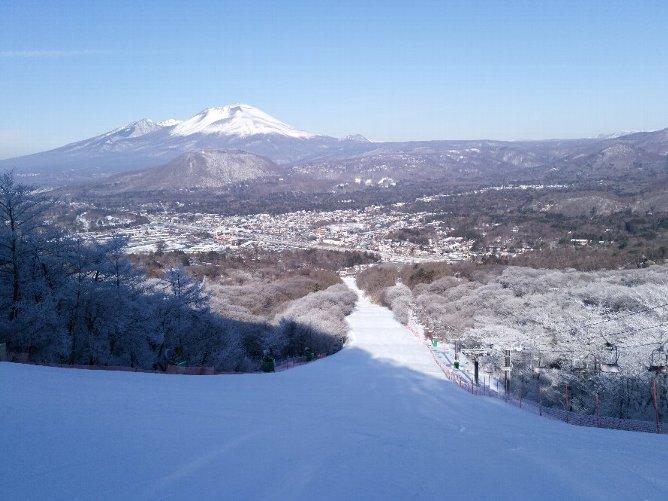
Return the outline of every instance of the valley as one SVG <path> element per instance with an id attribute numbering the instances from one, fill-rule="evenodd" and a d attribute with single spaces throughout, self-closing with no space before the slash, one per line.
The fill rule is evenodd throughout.
<path id="1" fill-rule="evenodd" d="M 302 131 L 250 105 L 237 104 L 208 108 L 188 119 L 157 121 L 143 119 L 101 135 L 46 152 L 0 162 L 0 168 L 11 168 L 18 180 L 36 183 L 60 201 L 53 218 L 84 237 L 105 240 L 120 234 L 129 238 L 128 253 L 144 253 L 162 249 L 190 252 L 235 252 L 248 248 L 272 250 L 299 249 L 361 250 L 389 262 L 428 261 L 505 261 L 528 262 L 538 259 L 577 262 L 588 261 L 611 266 L 635 266 L 664 259 L 667 251 L 668 177 L 668 129 L 584 139 L 529 141 L 448 141 L 372 142 L 356 134 L 340 139 Z"/>

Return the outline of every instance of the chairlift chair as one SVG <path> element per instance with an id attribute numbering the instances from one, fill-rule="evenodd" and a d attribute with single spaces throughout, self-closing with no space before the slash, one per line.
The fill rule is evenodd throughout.
<path id="1" fill-rule="evenodd" d="M 534 374 L 539 375 L 543 367 L 542 364 L 542 359 L 541 354 L 539 351 L 536 355 L 536 353 L 532 353 L 530 365 L 531 370 Z"/>
<path id="2" fill-rule="evenodd" d="M 504 358 L 504 362 L 502 368 L 503 372 L 509 373 L 512 369 L 511 349 L 504 349 L 503 352 Z"/>
<path id="3" fill-rule="evenodd" d="M 596 372 L 598 370 L 599 366 L 598 362 L 595 356 L 590 353 L 583 357 L 577 358 L 572 361 L 572 371 L 579 374 L 584 374 Z"/>
<path id="4" fill-rule="evenodd" d="M 608 362 L 604 362 L 600 364 L 600 368 L 602 372 L 611 373 L 618 373 L 620 370 L 618 363 L 618 347 L 614 344 L 606 341 L 605 345 L 606 349 L 611 352 L 611 357 Z"/>
<path id="5" fill-rule="evenodd" d="M 658 374 L 663 374 L 668 373 L 668 352 L 665 351 L 662 345 L 651 352 L 650 359 L 650 365 L 647 369 Z"/>
<path id="6" fill-rule="evenodd" d="M 586 372 L 587 364 L 586 365 L 586 360 L 583 358 L 573 358 L 571 362 L 571 368 L 572 372 L 578 373 L 582 373 Z"/>

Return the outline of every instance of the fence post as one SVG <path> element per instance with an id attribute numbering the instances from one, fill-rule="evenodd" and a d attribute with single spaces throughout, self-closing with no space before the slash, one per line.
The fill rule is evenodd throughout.
<path id="1" fill-rule="evenodd" d="M 661 424 L 659 410 L 657 393 L 656 384 L 656 376 L 652 382 L 651 391 L 653 400 L 653 404 L 655 409 L 656 429 L 656 433 L 661 433 Z"/>
<path id="2" fill-rule="evenodd" d="M 542 416 L 542 390 L 540 384 L 540 372 L 538 373 L 537 384 L 537 388 L 539 399 L 539 415 Z"/>

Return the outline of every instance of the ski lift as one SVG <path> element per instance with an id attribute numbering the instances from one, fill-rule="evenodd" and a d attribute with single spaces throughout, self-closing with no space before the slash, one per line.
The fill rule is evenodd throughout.
<path id="1" fill-rule="evenodd" d="M 488 376 L 491 376 L 492 373 L 494 373 L 494 367 L 491 362 L 487 362 L 483 364 L 482 369 Z"/>
<path id="2" fill-rule="evenodd" d="M 618 347 L 614 344 L 609 342 L 605 342 L 605 347 L 610 353 L 610 359 L 606 362 L 600 364 L 600 368 L 602 372 L 611 373 L 618 373 L 620 370 L 618 363 Z"/>
<path id="3" fill-rule="evenodd" d="M 658 374 L 668 373 L 668 353 L 664 349 L 663 345 L 662 345 L 651 352 L 650 359 L 650 365 L 647 369 Z"/>
<path id="4" fill-rule="evenodd" d="M 578 374 L 582 375 L 596 372 L 599 366 L 595 356 L 590 353 L 583 357 L 577 358 L 572 361 L 572 371 Z"/>
<path id="5" fill-rule="evenodd" d="M 582 373 L 586 372 L 587 365 L 586 364 L 586 360 L 583 358 L 574 358 L 571 363 L 572 367 L 571 366 L 572 372 L 578 373 Z"/>
<path id="6" fill-rule="evenodd" d="M 509 349 L 505 349 L 503 350 L 504 358 L 504 363 L 502 367 L 502 370 L 507 373 L 509 373 L 512 369 L 511 350 Z"/>
<path id="7" fill-rule="evenodd" d="M 540 351 L 538 353 L 532 352 L 531 360 L 530 365 L 530 369 L 533 373 L 534 374 L 538 376 L 540 373 L 542 368 L 544 368 L 542 364 L 542 359 Z"/>
<path id="8" fill-rule="evenodd" d="M 465 355 L 473 360 L 474 364 L 474 381 L 476 386 L 480 385 L 479 384 L 479 361 L 480 357 L 487 354 L 489 350 L 483 349 L 466 349 L 462 350 Z"/>

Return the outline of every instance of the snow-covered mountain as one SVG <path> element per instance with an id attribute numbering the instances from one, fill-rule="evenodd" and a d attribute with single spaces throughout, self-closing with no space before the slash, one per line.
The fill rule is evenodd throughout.
<path id="1" fill-rule="evenodd" d="M 0 170 L 13 169 L 18 175 L 35 181 L 56 184 L 93 179 L 120 172 L 162 165 L 186 152 L 212 149 L 221 150 L 242 150 L 265 156 L 278 163 L 289 163 L 319 154 L 338 141 L 334 138 L 318 135 L 295 128 L 250 105 L 236 104 L 209 108 L 186 120 L 170 119 L 158 122 L 145 118 L 91 138 L 69 144 L 53 150 L 7 160 L 0 161 Z"/>
<path id="2" fill-rule="evenodd" d="M 195 134 L 211 134 L 244 137 L 267 134 L 274 134 L 287 137 L 302 139 L 315 137 L 315 134 L 299 130 L 277 119 L 254 107 L 244 104 L 236 104 L 227 106 L 207 108 L 195 116 L 175 126 L 169 133 L 174 136 L 189 136 Z"/>
<path id="3" fill-rule="evenodd" d="M 166 124 L 171 122 L 155 122 L 147 117 L 120 127 L 95 137 L 67 145 L 52 151 L 72 151 L 72 152 L 84 150 L 89 151 L 93 149 L 112 151 L 116 149 L 117 144 L 126 140 L 138 138 L 144 136 L 171 126 Z"/>

